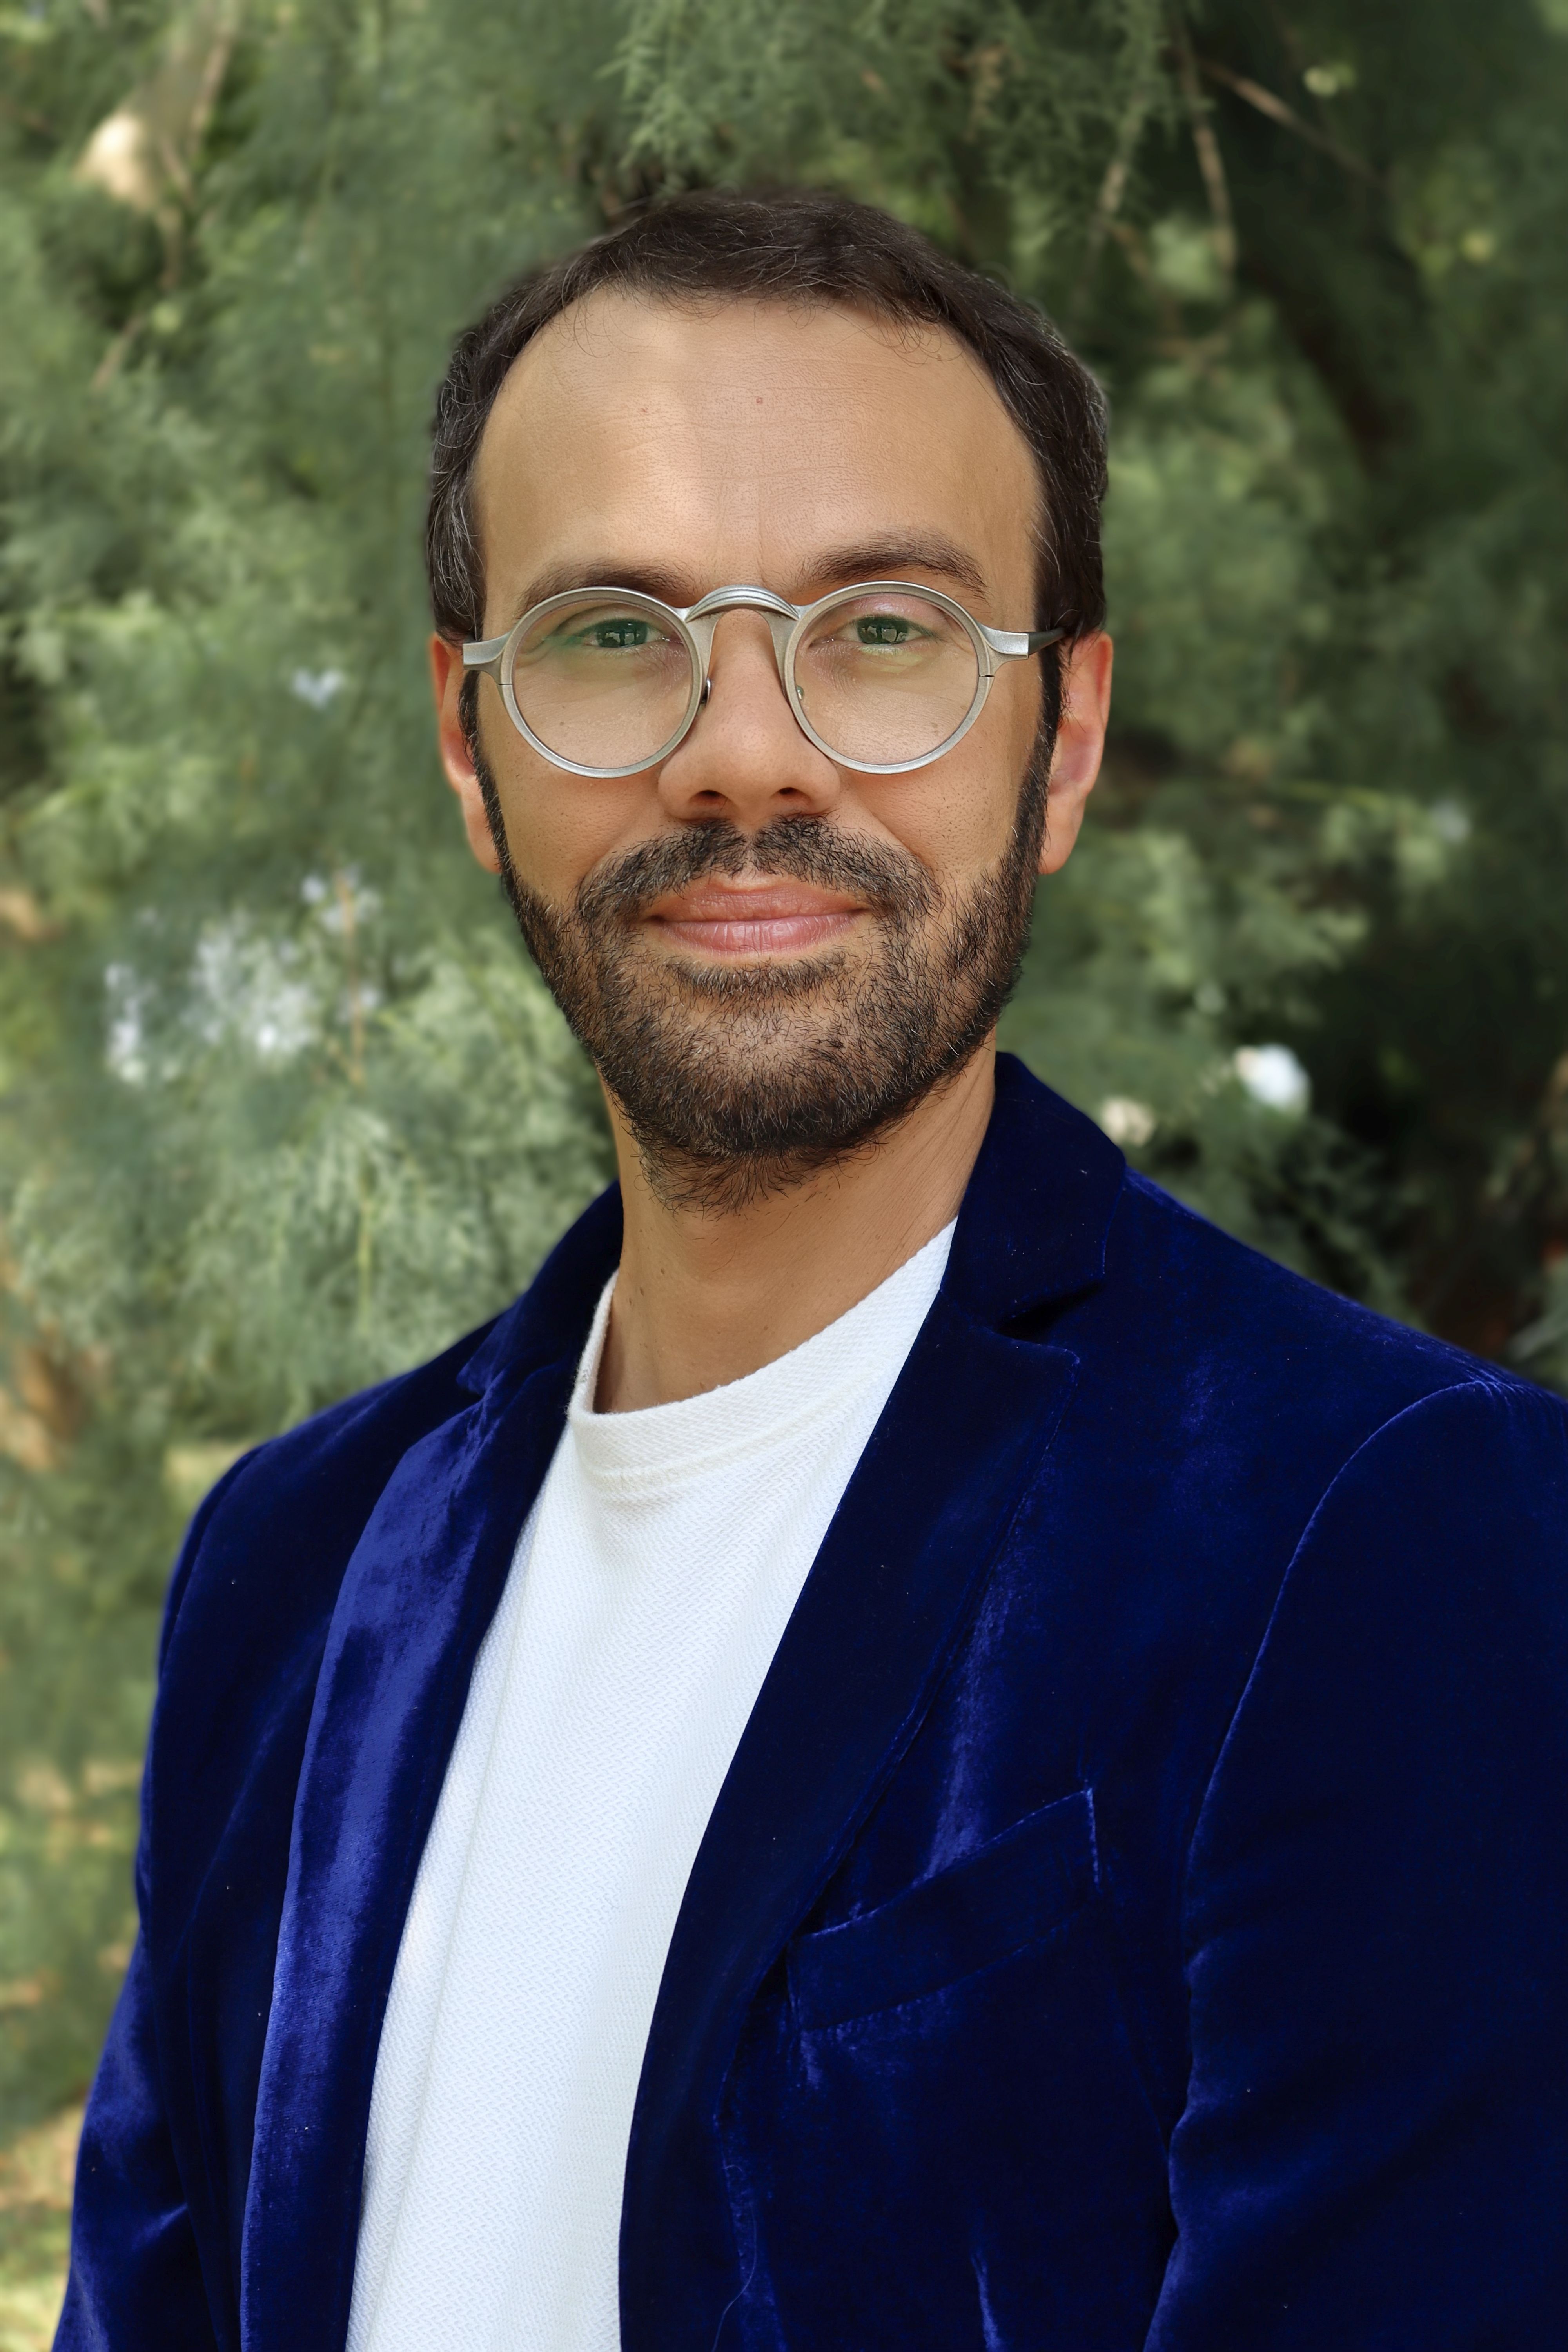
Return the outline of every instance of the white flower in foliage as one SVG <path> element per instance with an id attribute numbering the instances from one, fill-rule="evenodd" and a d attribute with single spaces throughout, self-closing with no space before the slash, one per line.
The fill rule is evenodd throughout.
<path id="1" fill-rule="evenodd" d="M 1156 1116 L 1150 1107 L 1133 1097 L 1112 1095 L 1100 1105 L 1098 1122 L 1112 1141 L 1122 1147 L 1140 1147 L 1150 1142 L 1157 1125 Z"/>
<path id="2" fill-rule="evenodd" d="M 1300 1060 L 1289 1047 L 1275 1043 L 1238 1049 L 1231 1065 L 1241 1085 L 1255 1100 L 1272 1109 L 1295 1116 L 1306 1112 L 1310 1101 L 1310 1079 Z"/>

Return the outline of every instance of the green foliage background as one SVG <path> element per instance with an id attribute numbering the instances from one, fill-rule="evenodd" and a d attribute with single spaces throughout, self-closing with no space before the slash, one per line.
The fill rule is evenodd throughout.
<path id="1" fill-rule="evenodd" d="M 889 205 L 1061 316 L 1113 396 L 1116 463 L 1107 529 L 1119 702 L 1107 778 L 1084 845 L 1047 893 L 1008 1041 L 1208 1213 L 1324 1280 L 1568 1385 L 1568 728 L 1565 724 L 1568 12 L 1562 0 L 1394 0 L 1374 11 L 1341 0 L 26 0 L 0 10 L 0 1179 L 7 1384 L 0 1395 L 0 2095 L 26 2116 L 85 2081 L 125 1954 L 135 1786 L 159 1595 L 183 1513 L 242 1444 L 430 1351 L 510 1297 L 608 1168 L 594 1090 L 489 887 L 470 866 L 435 765 L 426 707 L 418 540 L 428 403 L 452 334 L 506 276 L 670 184 L 786 176 L 833 182 Z M 1310 1109 L 1270 1110 L 1237 1076 L 1237 1048 L 1287 1045 L 1311 1076 Z"/>

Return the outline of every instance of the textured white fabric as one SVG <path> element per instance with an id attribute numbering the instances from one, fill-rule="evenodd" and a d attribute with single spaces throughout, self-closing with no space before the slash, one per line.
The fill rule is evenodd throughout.
<path id="1" fill-rule="evenodd" d="M 696 1852 L 740 1737 L 823 1536 L 939 1287 L 952 1238 L 951 1225 L 846 1317 L 753 1375 L 696 1398 L 632 1413 L 591 1411 L 613 1282 L 601 1300 L 563 1436 L 481 1651 L 405 1924 L 374 2075 L 348 2352 L 618 2352 L 618 2229 L 627 2139 L 644 2049 L 673 1925 Z"/>

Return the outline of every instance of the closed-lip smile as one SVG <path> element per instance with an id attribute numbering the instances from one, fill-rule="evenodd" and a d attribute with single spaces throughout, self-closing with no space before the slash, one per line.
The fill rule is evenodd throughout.
<path id="1" fill-rule="evenodd" d="M 743 877 L 710 878 L 656 899 L 643 919 L 673 944 L 719 958 L 782 957 L 808 951 L 843 939 L 865 909 L 863 903 L 847 895 L 793 879 L 763 876 L 750 880 Z"/>

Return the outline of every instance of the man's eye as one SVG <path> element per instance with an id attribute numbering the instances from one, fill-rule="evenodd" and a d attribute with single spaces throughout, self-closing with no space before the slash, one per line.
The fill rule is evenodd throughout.
<path id="1" fill-rule="evenodd" d="M 581 640 L 595 650 L 626 650 L 641 648 L 648 643 L 652 633 L 649 623 L 644 619 L 630 616 L 598 622 L 584 633 Z"/>
<path id="2" fill-rule="evenodd" d="M 856 624 L 857 642 L 865 646 L 896 646 L 907 644 L 912 635 L 911 623 L 901 617 L 893 615 L 867 615 L 859 618 Z"/>

